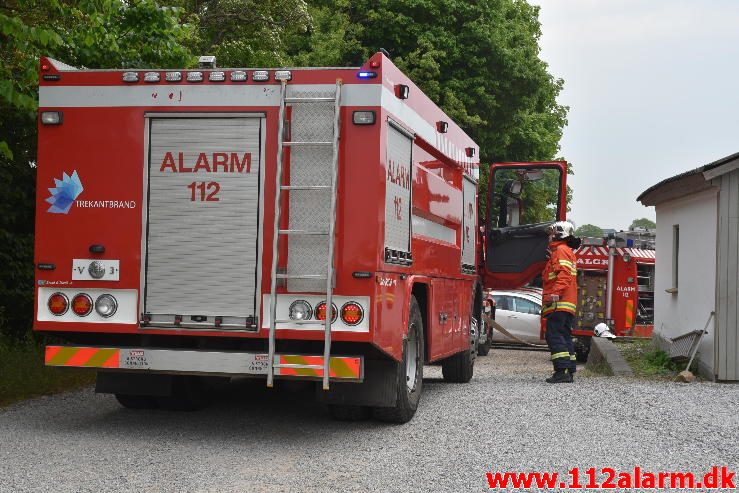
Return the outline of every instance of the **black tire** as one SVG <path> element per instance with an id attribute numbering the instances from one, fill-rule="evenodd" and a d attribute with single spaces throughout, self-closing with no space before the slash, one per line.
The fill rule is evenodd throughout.
<path id="1" fill-rule="evenodd" d="M 408 334 L 403 343 L 403 358 L 401 362 L 396 364 L 396 405 L 392 407 L 375 407 L 372 411 L 375 418 L 382 421 L 396 423 L 405 423 L 411 420 L 417 409 L 423 389 L 423 368 L 425 352 L 423 322 L 420 310 L 416 298 L 412 296 L 410 306 L 408 329 Z M 413 378 L 407 375 L 413 373 Z"/>
<path id="2" fill-rule="evenodd" d="M 134 409 L 138 410 L 145 409 L 153 409 L 158 407 L 156 398 L 149 396 L 122 394 L 115 394 L 115 397 L 121 406 L 128 409 Z"/>
<path id="3" fill-rule="evenodd" d="M 483 329 L 485 332 L 485 342 L 482 344 L 478 344 L 477 349 L 477 354 L 480 356 L 487 356 L 491 348 L 492 342 L 492 328 L 487 324 L 483 322 Z"/>
<path id="4" fill-rule="evenodd" d="M 333 419 L 340 421 L 360 421 L 368 419 L 371 415 L 371 408 L 365 406 L 337 404 L 329 405 L 329 411 Z"/>
<path id="5" fill-rule="evenodd" d="M 469 348 L 446 359 L 442 362 L 442 375 L 445 381 L 455 383 L 467 383 L 472 379 L 474 371 L 474 362 L 477 348 L 477 344 L 471 343 Z M 473 318 L 471 322 L 476 323 Z"/>
<path id="6" fill-rule="evenodd" d="M 171 411 L 185 411 L 187 412 L 200 410 L 209 406 L 213 399 L 214 393 L 213 388 L 206 380 L 196 376 L 176 376 L 173 385 L 173 393 L 171 396 L 157 397 L 156 400 L 161 408 Z"/>

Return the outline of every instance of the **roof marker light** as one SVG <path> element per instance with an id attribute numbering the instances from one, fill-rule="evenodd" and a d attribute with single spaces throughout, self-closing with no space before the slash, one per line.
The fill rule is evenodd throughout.
<path id="1" fill-rule="evenodd" d="M 187 81 L 190 82 L 202 82 L 203 80 L 203 73 L 198 71 L 196 72 L 188 72 L 187 75 Z"/>
<path id="2" fill-rule="evenodd" d="M 437 121 L 436 123 L 437 131 L 440 133 L 447 133 L 448 131 L 448 122 L 444 121 Z"/>
<path id="3" fill-rule="evenodd" d="M 396 86 L 396 95 L 398 98 L 403 100 L 408 99 L 409 95 L 409 85 L 399 84 L 397 85 Z"/>
<path id="4" fill-rule="evenodd" d="M 247 72 L 243 71 L 232 71 L 230 75 L 230 80 L 233 82 L 242 82 L 247 80 Z"/>
<path id="5" fill-rule="evenodd" d="M 59 111 L 45 111 L 41 113 L 41 123 L 44 125 L 60 125 L 63 121 L 63 113 Z"/>
<path id="6" fill-rule="evenodd" d="M 155 82 L 159 82 L 161 78 L 160 74 L 157 72 L 146 72 L 144 75 L 144 82 L 151 83 Z"/>
<path id="7" fill-rule="evenodd" d="M 138 82 L 139 80 L 139 74 L 136 72 L 124 72 L 122 76 L 122 78 L 123 82 L 132 83 Z"/>
<path id="8" fill-rule="evenodd" d="M 376 73 L 378 72 L 370 71 L 362 71 L 358 72 L 357 77 L 361 79 L 369 79 L 376 78 L 378 74 Z"/>
<path id="9" fill-rule="evenodd" d="M 222 82 L 226 80 L 225 73 L 221 71 L 213 71 L 215 72 L 210 72 L 209 77 L 209 81 L 216 82 Z"/>
<path id="10" fill-rule="evenodd" d="M 466 148 L 465 149 L 467 158 L 468 157 L 474 157 L 476 153 L 476 149 L 473 147 L 468 147 Z"/>
<path id="11" fill-rule="evenodd" d="M 353 123 L 356 125 L 373 125 L 375 122 L 375 111 L 371 110 L 367 111 L 353 111 Z"/>
<path id="12" fill-rule="evenodd" d="M 275 80 L 281 80 L 279 81 L 286 80 L 291 80 L 291 71 L 287 70 L 278 70 L 276 71 L 275 72 Z"/>
<path id="13" fill-rule="evenodd" d="M 182 73 L 180 72 L 167 72 L 165 76 L 166 81 L 171 82 L 180 82 L 182 79 Z"/>
<path id="14" fill-rule="evenodd" d="M 269 72 L 265 70 L 257 70 L 252 73 L 252 80 L 257 82 L 261 82 L 268 81 L 269 79 Z"/>

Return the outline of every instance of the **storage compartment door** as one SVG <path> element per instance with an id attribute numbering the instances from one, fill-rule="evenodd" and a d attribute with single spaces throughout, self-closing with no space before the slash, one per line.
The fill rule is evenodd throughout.
<path id="1" fill-rule="evenodd" d="M 263 121 L 262 117 L 216 115 L 204 117 L 150 117 L 149 125 L 148 212 L 145 249 L 144 319 L 152 325 L 174 325 L 186 327 L 256 328 L 260 223 L 260 178 L 262 173 Z"/>

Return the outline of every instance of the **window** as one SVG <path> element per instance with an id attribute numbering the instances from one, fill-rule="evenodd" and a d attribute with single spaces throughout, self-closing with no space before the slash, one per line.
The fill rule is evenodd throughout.
<path id="1" fill-rule="evenodd" d="M 537 315 L 540 314 L 540 307 L 535 303 L 529 300 L 522 298 L 515 298 L 515 311 L 520 313 Z"/>
<path id="2" fill-rule="evenodd" d="M 673 225 L 672 264 L 672 289 L 676 291 L 678 287 L 679 281 L 679 225 Z"/>
<path id="3" fill-rule="evenodd" d="M 511 298 L 507 296 L 496 295 L 492 297 L 496 303 L 496 309 L 506 310 L 513 311 L 513 304 Z"/>

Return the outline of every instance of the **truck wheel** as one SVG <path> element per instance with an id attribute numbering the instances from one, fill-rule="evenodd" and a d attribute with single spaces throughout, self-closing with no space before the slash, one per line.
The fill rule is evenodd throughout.
<path id="1" fill-rule="evenodd" d="M 483 343 L 477 345 L 477 354 L 480 356 L 487 356 L 491 348 L 492 342 L 492 330 L 489 324 L 483 322 L 481 325 L 482 327 L 482 334 L 484 337 Z"/>
<path id="2" fill-rule="evenodd" d="M 154 397 L 148 396 L 136 395 L 122 394 L 116 393 L 115 397 L 121 406 L 128 409 L 153 409 L 157 407 L 157 403 Z"/>
<path id="3" fill-rule="evenodd" d="M 396 393 L 396 405 L 392 407 L 373 407 L 373 414 L 376 419 L 383 421 L 397 423 L 406 423 L 414 416 L 420 400 L 423 386 L 423 372 L 424 354 L 423 323 L 421 313 L 416 298 L 412 296 L 410 307 L 408 334 L 404 341 L 403 348 L 403 360 L 397 364 Z"/>
<path id="4" fill-rule="evenodd" d="M 471 343 L 469 348 L 446 359 L 442 363 L 442 374 L 445 381 L 456 383 L 467 383 L 472 379 L 477 346 L 477 343 Z M 475 331 L 476 320 L 473 318 L 471 321 L 473 325 L 470 330 Z"/>
<path id="5" fill-rule="evenodd" d="M 367 419 L 371 416 L 371 408 L 366 406 L 338 404 L 333 404 L 329 406 L 329 411 L 333 419 L 340 421 L 361 421 Z"/>

